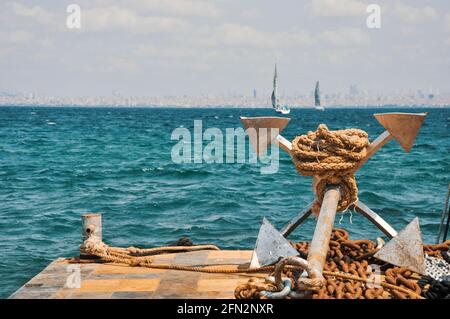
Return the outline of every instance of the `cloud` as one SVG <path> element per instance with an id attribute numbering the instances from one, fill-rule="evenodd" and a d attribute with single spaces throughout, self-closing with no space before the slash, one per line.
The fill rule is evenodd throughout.
<path id="1" fill-rule="evenodd" d="M 220 12 L 214 2 L 210 0 L 134 0 L 125 2 L 128 7 L 133 7 L 142 10 L 146 10 L 152 12 L 152 14 L 162 14 L 180 16 L 197 16 L 202 17 L 215 18 L 219 16 Z"/>
<path id="2" fill-rule="evenodd" d="M 82 30 L 69 30 L 66 26 L 66 5 L 72 2 L 4 0 L 0 2 L 0 62 L 1 66 L 20 65 L 24 70 L 39 65 L 39 69 L 28 74 L 29 87 L 13 72 L 3 66 L 4 78 L 16 79 L 19 87 L 30 88 L 37 83 L 51 91 L 71 92 L 74 86 L 82 94 L 106 87 L 115 81 L 122 81 L 123 90 L 147 93 L 148 87 L 143 82 L 151 84 L 153 92 L 197 92 L 209 89 L 221 91 L 234 86 L 237 90 L 248 87 L 269 87 L 272 74 L 272 63 L 278 59 L 285 89 L 302 90 L 302 85 L 310 89 L 310 77 L 330 78 L 328 82 L 338 87 L 346 81 L 359 81 L 384 87 L 387 72 L 391 72 L 401 81 L 412 85 L 432 82 L 435 77 L 417 78 L 393 72 L 398 65 L 440 75 L 449 62 L 439 63 L 443 52 L 448 51 L 450 38 L 450 4 L 426 4 L 420 1 L 388 0 L 380 1 L 383 22 L 381 30 L 368 30 L 365 26 L 367 4 L 378 2 L 369 0 L 327 0 L 287 1 L 275 7 L 271 1 L 249 0 L 245 3 L 233 0 L 76 0 L 82 10 Z M 412 62 L 404 57 L 412 49 L 396 51 L 395 44 L 407 47 L 412 44 L 424 49 L 419 58 Z M 373 77 L 367 78 L 362 60 L 377 61 Z M 79 68 L 81 77 L 88 73 L 94 84 L 85 83 L 75 76 Z M 63 75 L 70 80 L 55 84 L 53 79 Z M 430 85 L 445 86 L 446 81 L 436 81 Z"/>
<path id="3" fill-rule="evenodd" d="M 273 46 L 273 39 L 270 35 L 263 32 L 259 31 L 252 27 L 247 26 L 238 24 L 225 24 L 217 29 L 217 38 L 221 43 L 225 43 L 227 45 L 236 45 L 255 46 L 259 47 L 262 46 L 266 47 L 269 46 Z"/>
<path id="4" fill-rule="evenodd" d="M 226 58 L 226 52 L 213 50 L 199 50 L 186 46 L 177 46 L 171 45 L 163 47 L 147 43 L 143 44 L 140 44 L 131 51 L 131 56 L 136 60 L 142 61 L 141 66 L 153 70 L 157 69 L 172 70 L 174 71 L 179 70 L 204 71 L 209 69 L 209 64 L 220 56 L 222 60 Z"/>
<path id="5" fill-rule="evenodd" d="M 433 7 L 428 6 L 422 7 L 416 7 L 397 2 L 393 7 L 393 11 L 396 16 L 402 21 L 406 23 L 415 24 L 427 20 L 431 20 L 435 19 L 439 16 L 436 11 Z"/>
<path id="6" fill-rule="evenodd" d="M 263 48 L 278 48 L 282 49 L 288 47 L 292 47 L 308 45 L 311 43 L 311 37 L 304 31 L 294 31 L 286 32 L 288 31 L 271 32 L 258 30 L 253 27 L 245 25 L 226 23 L 216 29 L 213 34 L 210 34 L 211 38 L 214 39 L 220 43 L 230 46 L 252 47 Z"/>
<path id="7" fill-rule="evenodd" d="M 362 16 L 366 14 L 367 5 L 360 1 L 356 0 L 312 0 L 305 6 L 312 16 L 325 17 L 341 17 L 358 16 Z"/>
<path id="8" fill-rule="evenodd" d="M 184 21 L 177 18 L 170 17 L 148 16 L 142 16 L 133 10 L 116 6 L 90 9 L 86 9 L 82 11 L 82 30 L 89 31 L 125 31 L 137 34 L 143 34 L 169 32 L 175 32 L 183 30 L 187 25 Z"/>
<path id="9" fill-rule="evenodd" d="M 38 6 L 28 6 L 18 3 L 14 2 L 12 5 L 13 13 L 18 16 L 21 17 L 33 20 L 39 23 L 47 25 L 54 25 L 56 21 L 55 20 L 55 15 Z"/>
<path id="10" fill-rule="evenodd" d="M 136 48 L 133 49 L 132 53 L 139 57 L 142 57 L 146 59 L 162 59 L 160 58 L 169 59 L 181 59 L 185 58 L 194 57 L 197 55 L 197 51 L 195 49 L 187 47 L 171 46 L 164 47 L 158 46 L 151 44 L 148 43 L 144 44 L 138 44 Z"/>
<path id="11" fill-rule="evenodd" d="M 181 60 L 189 60 L 189 63 L 199 61 L 203 64 L 230 61 L 241 63 L 243 59 L 254 59 L 265 54 L 273 55 L 275 52 L 286 51 L 286 49 L 298 48 L 310 45 L 312 43 L 310 35 L 303 31 L 299 30 L 295 30 L 288 32 L 272 32 L 262 31 L 246 25 L 226 23 L 213 28 L 193 28 L 186 30 L 184 34 L 177 34 L 172 41 L 163 44 L 159 43 L 143 43 L 136 46 L 131 53 L 140 59 L 178 62 Z M 184 35 L 189 33 L 189 38 Z"/>
<path id="12" fill-rule="evenodd" d="M 47 49 L 53 46 L 53 42 L 51 38 L 47 37 L 38 37 L 30 31 L 18 30 L 9 30 L 1 31 L 0 29 L 0 43 L 3 57 L 9 54 L 14 54 L 15 51 L 19 52 L 23 52 L 25 50 L 23 48 L 27 46 L 32 46 L 35 50 L 44 48 Z M 33 50 L 33 54 L 28 53 L 30 56 L 37 53 Z"/>
<path id="13" fill-rule="evenodd" d="M 321 33 L 319 37 L 321 41 L 330 44 L 338 46 L 342 46 L 363 45 L 368 44 L 370 41 L 368 34 L 364 31 L 360 29 L 356 28 L 346 27 L 342 27 L 334 30 L 326 30 Z"/>

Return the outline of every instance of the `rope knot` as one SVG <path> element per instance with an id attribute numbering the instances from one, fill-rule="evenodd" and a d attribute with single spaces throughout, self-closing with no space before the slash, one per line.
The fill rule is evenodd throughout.
<path id="1" fill-rule="evenodd" d="M 316 177 L 313 187 L 317 197 L 317 199 L 312 208 L 313 212 L 318 216 L 326 188 L 329 184 L 340 185 L 341 197 L 338 207 L 338 211 L 343 211 L 358 200 L 358 190 L 353 170 L 356 166 L 367 154 L 366 148 L 369 143 L 368 139 L 368 135 L 365 131 L 358 129 L 349 129 L 330 131 L 325 124 L 320 124 L 315 132 L 309 132 L 306 134 L 297 136 L 292 143 L 292 158 L 298 172 L 304 176 L 312 176 Z"/>

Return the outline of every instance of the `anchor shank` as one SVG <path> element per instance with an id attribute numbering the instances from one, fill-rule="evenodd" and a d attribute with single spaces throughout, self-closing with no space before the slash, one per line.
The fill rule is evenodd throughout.
<path id="1" fill-rule="evenodd" d="M 329 187 L 324 196 L 316 226 L 307 259 L 308 263 L 318 277 L 322 277 L 323 270 L 326 260 L 327 253 L 329 249 L 329 244 L 335 219 L 338 203 L 340 199 L 340 190 L 338 186 Z"/>

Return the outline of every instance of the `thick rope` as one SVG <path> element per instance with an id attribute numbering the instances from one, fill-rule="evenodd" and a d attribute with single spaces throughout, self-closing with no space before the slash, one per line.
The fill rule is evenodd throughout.
<path id="1" fill-rule="evenodd" d="M 160 254 L 169 253 L 184 252 L 204 250 L 220 250 L 217 246 L 211 245 L 183 246 L 167 246 L 148 249 L 142 249 L 134 247 L 125 248 L 108 246 L 97 237 L 95 236 L 90 236 L 83 244 L 80 248 L 80 250 L 83 254 L 100 258 L 99 262 L 108 262 L 124 264 L 132 266 L 138 266 L 142 264 L 150 263 L 154 260 L 152 256 Z"/>
<path id="2" fill-rule="evenodd" d="M 337 228 L 333 233 L 327 262 L 323 274 L 327 280 L 326 284 L 319 290 L 311 286 L 314 291 L 292 292 L 297 294 L 315 298 L 329 298 L 330 294 L 337 293 L 337 297 L 344 298 L 360 298 L 365 297 L 371 299 L 382 298 L 383 288 L 368 289 L 357 283 L 353 284 L 349 282 L 336 282 L 336 277 L 343 280 L 367 283 L 374 282 L 367 278 L 366 270 L 368 265 L 367 258 L 371 259 L 373 255 L 378 249 L 375 243 L 369 240 L 349 240 L 347 231 Z M 90 260 L 76 259 L 70 259 L 69 263 L 108 263 L 121 264 L 134 267 L 209 273 L 237 274 L 250 273 L 276 272 L 276 266 L 267 266 L 256 268 L 228 268 L 223 265 L 202 265 L 194 266 L 170 264 L 153 264 L 153 258 L 155 254 L 204 250 L 218 250 L 217 246 L 211 245 L 168 247 L 161 247 L 149 249 L 111 247 L 105 244 L 97 238 L 91 236 L 82 246 L 83 253 L 99 258 Z M 393 297 L 403 299 L 412 298 L 416 299 L 421 298 L 424 291 L 413 279 L 417 275 L 404 268 L 390 266 L 385 273 L 385 282 L 378 283 L 383 287 L 389 290 Z M 271 292 L 278 292 L 279 288 L 276 283 L 268 282 L 261 278 L 251 278 L 249 282 L 238 286 L 235 291 L 236 298 L 261 298 L 262 291 Z M 424 252 L 439 252 L 448 251 L 450 241 L 437 245 L 424 245 Z M 283 268 L 287 271 L 288 278 L 295 278 L 294 273 L 301 271 L 304 267 L 286 264 Z M 301 254 L 306 255 L 310 244 L 304 241 L 293 245 Z M 350 257 L 353 262 L 343 262 Z M 276 277 L 282 276 L 280 271 Z M 295 288 L 299 288 L 298 280 Z"/>
<path id="3" fill-rule="evenodd" d="M 92 257 L 96 257 L 99 259 L 88 259 L 84 260 L 75 258 L 69 259 L 69 263 L 111 263 L 122 264 L 134 267 L 143 267 L 159 269 L 165 269 L 186 271 L 212 273 L 253 273 L 269 271 L 273 271 L 274 266 L 261 267 L 257 268 L 230 269 L 219 266 L 191 266 L 164 264 L 153 264 L 153 256 L 159 254 L 165 253 L 186 252 L 205 250 L 220 250 L 217 246 L 211 245 L 183 246 L 169 246 L 146 249 L 141 249 L 133 247 L 126 248 L 114 247 L 110 247 L 93 235 L 85 241 L 81 247 L 84 254 Z"/>
<path id="4" fill-rule="evenodd" d="M 318 178 L 318 182 L 314 187 L 317 197 L 317 199 L 312 208 L 313 212 L 318 215 L 327 185 L 340 185 L 341 197 L 338 206 L 338 211 L 343 211 L 358 200 L 358 190 L 353 170 L 356 166 L 367 154 L 366 148 L 369 143 L 368 139 L 368 135 L 365 131 L 358 129 L 350 129 L 330 131 L 325 124 L 320 124 L 315 132 L 308 132 L 307 134 L 298 136 L 292 141 L 292 158 L 297 170 L 301 175 L 308 176 L 314 176 Z"/>

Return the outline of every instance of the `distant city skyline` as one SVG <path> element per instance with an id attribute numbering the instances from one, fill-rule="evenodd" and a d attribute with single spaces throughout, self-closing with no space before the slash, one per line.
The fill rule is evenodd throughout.
<path id="1" fill-rule="evenodd" d="M 29 106 L 68 106 L 72 105 L 83 106 L 173 106 L 185 107 L 208 106 L 218 107 L 222 106 L 237 107 L 265 107 L 272 108 L 270 94 L 258 94 L 255 88 L 251 92 L 229 92 L 225 94 L 207 94 L 193 95 L 131 96 L 122 95 L 119 90 L 113 90 L 110 95 L 98 96 L 65 97 L 57 96 L 51 96 L 33 93 L 16 93 L 0 92 L 0 106 L 16 105 Z M 437 91 L 420 89 L 412 90 L 398 90 L 389 94 L 382 94 L 359 88 L 356 84 L 352 84 L 346 92 L 322 92 L 320 98 L 323 106 L 330 107 L 350 107 L 354 106 L 363 107 L 396 105 L 401 106 L 429 106 L 450 107 L 450 93 L 441 93 Z M 314 90 L 308 92 L 290 95 L 280 94 L 281 105 L 287 105 L 291 107 L 314 107 Z"/>
<path id="2" fill-rule="evenodd" d="M 0 92 L 31 94 L 63 99 L 106 96 L 148 97 L 152 99 L 167 96 L 179 97 L 228 96 L 234 91 L 265 102 L 270 95 L 274 64 L 278 64 L 278 85 L 281 96 L 290 97 L 309 94 L 318 79 L 324 95 L 336 92 L 348 92 L 350 86 L 355 84 L 370 95 L 397 96 L 403 91 L 431 93 L 444 100 L 450 90 L 450 1 L 436 0 L 431 3 L 421 0 L 309 0 L 305 1 L 233 0 L 85 0 L 55 1 L 7 0 L 0 3 Z M 68 29 L 66 25 L 67 6 L 74 3 L 81 7 L 81 29 Z M 369 29 L 365 23 L 369 13 L 365 11 L 372 2 L 381 7 L 381 29 Z"/>

